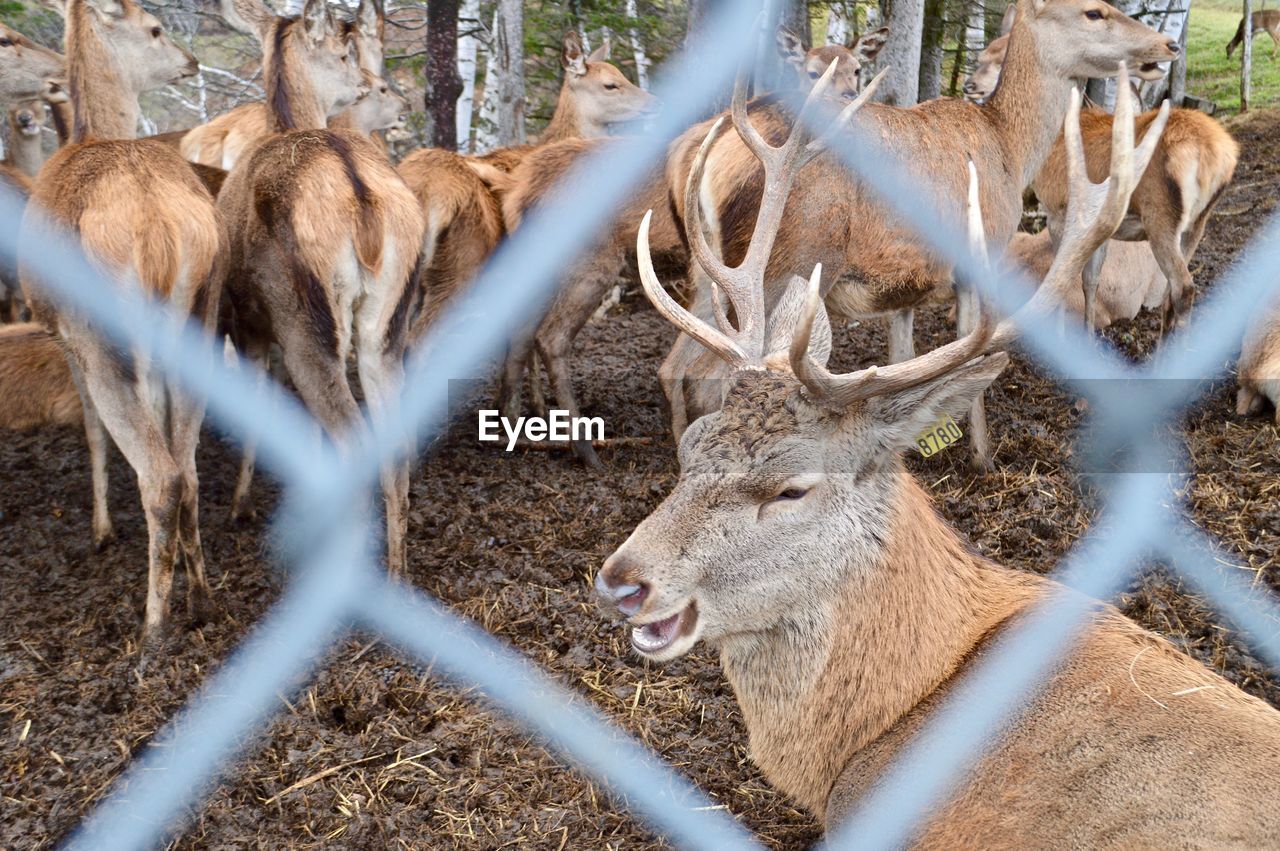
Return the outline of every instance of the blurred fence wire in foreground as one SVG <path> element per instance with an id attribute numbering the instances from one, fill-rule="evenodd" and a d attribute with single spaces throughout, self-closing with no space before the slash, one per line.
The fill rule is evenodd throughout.
<path id="1" fill-rule="evenodd" d="M 141 350 L 208 401 L 209 416 L 239 441 L 252 442 L 285 487 L 279 528 L 291 570 L 286 592 L 249 637 L 168 726 L 128 768 L 68 842 L 72 847 L 132 849 L 159 846 L 218 780 L 224 765 L 253 741 L 276 704 L 353 625 L 373 631 L 424 663 L 435 663 L 459 684 L 478 687 L 510 715 L 620 796 L 636 817 L 683 848 L 758 847 L 750 832 L 662 760 L 483 629 L 410 586 L 389 582 L 376 565 L 368 512 L 358 509 L 376 482 L 381 460 L 434 437 L 448 419 L 448 380 L 480 373 L 514 333 L 547 304 L 561 273 L 660 160 L 669 141 L 704 115 L 706 104 L 726 89 L 740 63 L 752 61 L 757 4 L 725 3 L 710 27 L 719 51 L 676 60 L 661 78 L 664 113 L 650 131 L 578 166 L 573 184 L 593 187 L 591 194 L 552 198 L 515 233 L 412 359 L 400 404 L 345 462 L 325 443 L 295 439 L 317 428 L 305 410 L 277 386 L 200 354 L 216 347 L 208 337 L 164 318 L 166 309 L 115 286 L 84 260 L 73 238 L 34 234 L 22 247 L 23 260 L 60 302 L 73 305 L 121 346 Z M 1245 632 L 1269 662 L 1280 667 L 1280 609 L 1222 566 L 1229 561 L 1182 518 L 1172 476 L 1150 437 L 1189 403 L 1186 380 L 1215 378 L 1280 269 L 1280 217 L 1197 310 L 1195 322 L 1164 346 L 1165 356 L 1142 368 L 1129 367 L 1078 332 L 1063 338 L 1047 321 L 1025 330 L 1028 349 L 1039 362 L 1092 396 L 1099 426 L 1092 435 L 1128 451 L 1125 470 L 1107 476 L 1103 516 L 1058 570 L 1057 577 L 1090 597 L 1105 598 L 1124 588 L 1141 556 L 1160 556 Z M 1087 611 L 1078 598 L 1064 597 L 1036 613 L 977 667 L 845 825 L 827 840 L 833 847 L 898 848 L 945 798 L 1007 718 L 1029 699 L 1052 663 L 1067 647 Z M 902 164 L 865 134 L 849 133 L 832 150 L 960 272 L 978 268 L 958 227 L 941 221 Z M 16 256 L 19 207 L 15 198 L 0 194 L 0 256 Z M 1027 284 L 1011 272 L 968 276 L 995 299 Z"/>

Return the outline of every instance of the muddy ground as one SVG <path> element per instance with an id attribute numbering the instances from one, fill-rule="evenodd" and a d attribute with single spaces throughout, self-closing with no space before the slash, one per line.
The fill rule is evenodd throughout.
<path id="1" fill-rule="evenodd" d="M 657 436 L 655 444 L 605 450 L 606 475 L 587 471 L 559 453 L 531 452 L 508 459 L 461 429 L 414 475 L 410 552 L 411 581 L 510 642 L 671 762 L 773 846 L 798 849 L 818 839 L 816 823 L 775 794 L 748 761 L 740 716 L 714 659 L 704 650 L 668 666 L 648 666 L 629 655 L 622 630 L 599 615 L 590 598 L 590 576 L 672 485 L 677 471 L 654 370 L 674 334 L 632 289 L 607 321 L 590 327 L 579 341 L 578 386 L 588 411 L 605 417 L 613 434 Z M 174 651 L 139 687 L 131 672 L 145 586 L 145 530 L 132 475 L 119 456 L 113 461 L 111 500 L 120 540 L 100 555 L 91 546 L 87 456 L 80 433 L 68 429 L 5 437 L 0 452 L 0 848 L 42 848 L 65 836 L 120 771 L 277 599 L 283 580 L 269 558 L 266 520 L 236 526 L 226 518 L 237 458 L 234 448 L 210 434 L 200 452 L 204 541 L 223 620 L 179 635 Z M 468 691 L 456 690 L 361 633 L 339 641 L 313 680 L 281 698 L 275 720 L 173 838 L 174 847 L 640 848 L 659 843 L 618 801 L 571 771 Z M 1096 510 L 1096 492 L 1071 466 L 1084 419 L 1067 396 L 1019 357 L 988 397 L 999 472 L 974 476 L 957 449 L 910 466 L 934 490 L 940 510 L 988 556 L 1023 570 L 1048 571 L 1087 529 Z M 1234 383 L 1215 382 L 1184 422 L 1185 441 L 1196 470 L 1184 489 L 1192 517 L 1247 568 L 1246 579 L 1280 589 L 1277 432 L 1269 417 L 1243 421 L 1234 415 Z M 1151 565 L 1119 600 L 1126 611 L 1249 691 L 1280 706 L 1280 685 L 1221 618 Z M 1226 270 L 1280 196 L 1280 116 L 1272 112 L 1235 126 L 1245 152 L 1235 184 L 1225 196 L 1193 271 L 1205 287 Z M 882 356 L 883 331 L 872 322 L 843 335 L 839 364 L 848 367 Z M 1155 321 L 1148 318 L 1111 329 L 1109 339 L 1137 359 L 1148 355 L 1155 338 Z M 918 320 L 918 346 L 931 347 L 951 334 L 941 310 L 930 310 Z M 259 518 L 270 518 L 278 491 L 265 481 L 255 490 Z"/>

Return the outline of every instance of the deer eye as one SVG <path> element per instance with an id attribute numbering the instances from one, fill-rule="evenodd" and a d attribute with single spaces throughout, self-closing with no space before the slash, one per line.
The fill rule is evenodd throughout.
<path id="1" fill-rule="evenodd" d="M 810 79 L 817 80 L 821 75 L 816 71 L 808 71 L 808 75 Z"/>
<path id="2" fill-rule="evenodd" d="M 151 30 L 151 35 L 155 38 L 160 38 L 162 34 L 162 28 L 159 26 L 154 26 Z"/>
<path id="3" fill-rule="evenodd" d="M 388 92 L 388 88 L 386 85 L 382 85 L 379 89 L 380 93 L 386 94 Z"/>
<path id="4" fill-rule="evenodd" d="M 808 488 L 793 486 L 785 489 L 776 495 L 772 501 L 777 502 L 795 501 L 803 498 L 808 492 Z"/>
<path id="5" fill-rule="evenodd" d="M 611 91 L 617 90 L 620 88 L 618 84 L 614 83 L 607 83 L 603 85 L 605 89 Z"/>
<path id="6" fill-rule="evenodd" d="M 8 37 L 0 37 L 0 47 L 12 47 L 15 43 Z"/>
<path id="7" fill-rule="evenodd" d="M 1092 9 L 1085 12 L 1085 18 L 1095 21 L 1104 19 L 1104 13 L 1100 10 Z"/>

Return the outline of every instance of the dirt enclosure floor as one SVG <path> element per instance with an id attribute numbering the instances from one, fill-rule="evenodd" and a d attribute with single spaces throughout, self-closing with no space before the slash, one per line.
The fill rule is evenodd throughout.
<path id="1" fill-rule="evenodd" d="M 591 578 L 602 561 L 671 488 L 678 473 L 655 371 L 674 334 L 632 288 L 608 320 L 589 327 L 578 342 L 577 383 L 588 413 L 604 416 L 613 434 L 657 437 L 653 444 L 603 450 L 607 474 L 588 471 L 560 453 L 534 452 L 506 458 L 462 428 L 415 473 L 409 549 L 411 581 L 514 645 L 673 764 L 772 846 L 799 849 L 819 839 L 816 823 L 775 794 L 749 763 L 741 719 L 714 658 L 705 649 L 666 667 L 645 665 L 629 653 L 623 630 L 600 616 L 590 596 Z M 131 472 L 118 455 L 113 462 L 111 498 L 119 539 L 100 555 L 91 549 L 87 454 L 80 432 L 68 429 L 4 437 L 0 453 L 0 849 L 43 848 L 66 836 L 115 778 L 277 599 L 284 581 L 268 555 L 268 524 L 279 492 L 265 480 L 255 488 L 259 521 L 236 526 L 227 517 L 238 453 L 211 434 L 200 449 L 203 535 L 222 620 L 180 634 L 141 686 L 132 674 L 145 585 L 145 529 Z M 507 722 L 476 693 L 452 687 L 365 634 L 352 634 L 332 648 L 314 678 L 282 696 L 274 719 L 173 837 L 173 847 L 642 848 L 661 844 L 620 802 L 543 750 L 537 738 Z M 910 465 L 935 494 L 939 508 L 985 555 L 1021 569 L 1047 572 L 1086 530 L 1097 510 L 1096 492 L 1071 463 L 1086 415 L 1073 411 L 1071 398 L 1018 357 L 988 396 L 999 471 L 975 476 L 958 449 Z M 1271 418 L 1242 420 L 1234 415 L 1234 383 L 1214 382 L 1182 425 L 1195 473 L 1184 485 L 1190 515 L 1247 568 L 1246 579 L 1280 590 L 1280 452 Z M 1280 706 L 1280 680 L 1253 656 L 1229 625 L 1152 564 L 1119 599 L 1125 611 L 1246 689 Z M 1192 271 L 1210 289 L 1280 200 L 1280 115 L 1265 112 L 1234 126 L 1245 151 L 1235 183 L 1223 200 Z M 838 366 L 851 367 L 883 356 L 883 328 L 868 323 L 839 335 Z M 1156 324 L 1146 317 L 1111 329 L 1110 340 L 1137 360 L 1150 355 Z M 918 347 L 931 348 L 951 335 L 943 310 L 929 310 L 918 320 Z"/>

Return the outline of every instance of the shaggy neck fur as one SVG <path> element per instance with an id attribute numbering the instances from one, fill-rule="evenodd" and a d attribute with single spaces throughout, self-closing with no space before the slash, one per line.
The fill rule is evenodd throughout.
<path id="1" fill-rule="evenodd" d="M 1036 36 L 1030 23 L 1014 27 L 999 84 L 994 93 L 981 108 L 1002 136 L 1004 150 L 1008 152 L 1007 167 L 1011 172 L 1022 175 L 1021 185 L 1028 185 L 1038 172 L 1062 129 L 1067 110 L 1069 94 L 1074 85 L 1072 80 L 1047 74 L 1041 66 Z"/>
<path id="2" fill-rule="evenodd" d="M 547 127 L 540 138 L 542 144 L 578 138 L 593 138 L 607 134 L 605 128 L 584 124 L 576 99 L 567 79 L 561 89 L 556 109 Z"/>
<path id="3" fill-rule="evenodd" d="M 72 142 L 79 143 L 90 139 L 107 140 L 136 139 L 140 110 L 137 92 L 126 85 L 123 70 L 107 45 L 100 20 L 84 3 L 74 0 L 68 5 L 66 25 L 66 49 L 70 98 L 73 105 Z"/>
<path id="4" fill-rule="evenodd" d="M 721 660 L 742 710 L 748 731 L 752 758 L 773 785 L 821 818 L 835 782 L 853 754 L 879 737 L 956 671 L 970 652 L 997 626 L 1029 601 L 1033 586 L 968 551 L 956 535 L 934 511 L 925 493 L 895 460 L 889 488 L 892 492 L 887 541 L 875 564 L 848 564 L 846 585 L 825 607 L 765 634 L 725 643 Z"/>
<path id="5" fill-rule="evenodd" d="M 301 47 L 298 42 L 303 36 L 300 19 L 276 19 L 270 38 L 264 46 L 264 60 L 267 100 L 277 132 L 325 128 L 327 111 L 321 102 L 317 91 L 297 54 Z"/>

